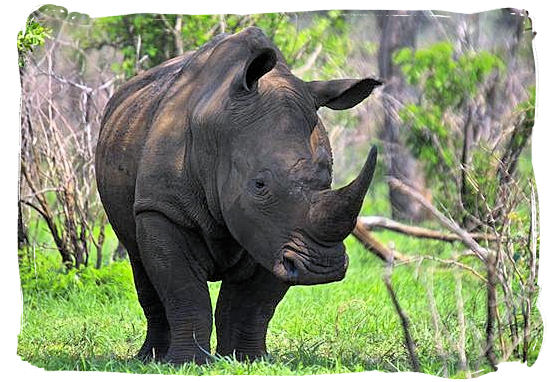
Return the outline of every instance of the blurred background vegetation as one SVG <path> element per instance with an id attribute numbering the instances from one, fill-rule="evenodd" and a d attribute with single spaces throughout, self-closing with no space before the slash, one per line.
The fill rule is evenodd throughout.
<path id="1" fill-rule="evenodd" d="M 524 11 L 505 9 L 470 15 L 425 11 L 334 11 L 245 15 L 184 15 L 136 14 L 95 19 L 48 4 L 30 15 L 25 29 L 17 37 L 22 93 L 21 120 L 21 170 L 18 231 L 20 273 L 24 299 L 24 311 L 18 353 L 31 363 L 50 369 L 71 369 L 204 374 L 298 374 L 371 370 L 417 370 L 442 376 L 469 377 L 494 369 L 499 361 L 511 360 L 535 362 L 542 339 L 542 322 L 536 308 L 538 255 L 538 217 L 529 143 L 534 122 L 535 78 L 531 22 Z M 345 112 L 321 110 L 334 152 L 334 186 L 343 185 L 357 174 L 370 146 L 377 143 L 382 157 L 354 234 L 345 241 L 352 259 L 346 280 L 329 286 L 294 287 L 278 309 L 269 331 L 270 360 L 243 365 L 230 359 L 217 359 L 211 366 L 175 368 L 159 364 L 143 365 L 131 359 L 144 333 L 144 321 L 136 299 L 126 255 L 107 222 L 95 187 L 94 152 L 103 108 L 117 87 L 129 78 L 186 51 L 195 49 L 219 33 L 233 33 L 252 25 L 260 27 L 281 50 L 294 74 L 305 80 L 376 76 L 386 85 L 354 109 Z M 219 285 L 212 282 L 213 304 Z"/>

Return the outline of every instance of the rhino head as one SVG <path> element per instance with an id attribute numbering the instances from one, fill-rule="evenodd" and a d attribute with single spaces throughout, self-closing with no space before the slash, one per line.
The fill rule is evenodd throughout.
<path id="1" fill-rule="evenodd" d="M 215 82 L 218 86 L 204 86 L 202 91 L 196 91 L 197 103 L 193 119 L 218 129 L 195 128 L 194 135 L 209 135 L 204 141 L 215 139 L 219 143 L 207 151 L 215 151 L 216 165 L 206 177 L 216 178 L 211 190 L 224 223 L 235 240 L 260 264 L 271 271 L 280 279 L 291 284 L 318 284 L 340 280 L 344 277 L 348 264 L 343 241 L 352 231 L 374 172 L 377 153 L 374 146 L 359 175 L 348 185 L 339 189 L 331 189 L 332 175 L 332 154 L 327 135 L 317 112 L 321 106 L 339 110 L 351 108 L 366 98 L 381 82 L 374 79 L 346 79 L 306 82 L 294 76 L 288 68 L 281 53 L 258 28 L 252 27 L 222 40 L 212 52 L 196 81 L 203 84 Z"/>

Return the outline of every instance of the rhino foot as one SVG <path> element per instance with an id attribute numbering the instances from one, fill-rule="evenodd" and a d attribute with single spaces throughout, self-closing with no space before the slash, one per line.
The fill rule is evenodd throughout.
<path id="1" fill-rule="evenodd" d="M 183 353 L 169 350 L 162 361 L 168 363 L 175 365 L 181 365 L 187 363 L 194 363 L 198 365 L 202 365 L 208 363 L 211 359 L 211 355 L 204 352 L 200 350 L 192 354 L 187 353 Z"/>
<path id="2" fill-rule="evenodd" d="M 143 362 L 156 361 L 163 361 L 165 358 L 170 344 L 166 343 L 156 344 L 146 339 L 144 343 L 136 356 L 136 358 Z"/>

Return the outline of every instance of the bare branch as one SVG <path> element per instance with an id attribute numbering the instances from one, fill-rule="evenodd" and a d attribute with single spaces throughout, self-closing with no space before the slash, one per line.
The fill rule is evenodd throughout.
<path id="1" fill-rule="evenodd" d="M 410 333 L 410 321 L 407 315 L 403 310 L 400 305 L 396 294 L 393 288 L 391 280 L 392 266 L 390 262 L 384 276 L 384 282 L 389 293 L 393 304 L 400 319 L 402 328 L 404 333 L 405 341 L 413 371 L 418 372 L 420 371 L 420 366 L 418 358 L 416 354 L 416 346 L 414 342 Z"/>
<path id="2" fill-rule="evenodd" d="M 293 70 L 294 75 L 298 76 L 299 77 L 303 76 L 306 72 L 312 68 L 314 64 L 322 50 L 322 44 L 318 43 L 315 48 L 315 49 L 302 66 L 297 68 Z"/>
<path id="3" fill-rule="evenodd" d="M 392 231 L 419 238 L 438 240 L 448 242 L 461 241 L 462 239 L 458 234 L 451 234 L 422 227 L 407 225 L 382 216 L 360 216 L 358 219 L 357 224 L 362 226 L 369 231 L 378 228 L 388 229 Z M 480 233 L 470 233 L 470 236 L 475 240 L 495 241 L 499 238 L 495 235 L 491 235 Z"/>
<path id="4" fill-rule="evenodd" d="M 422 195 L 401 181 L 395 178 L 390 178 L 389 183 L 394 187 L 409 195 L 420 203 L 436 218 L 441 222 L 443 226 L 444 226 L 458 235 L 463 243 L 469 247 L 483 262 L 486 262 L 489 251 L 485 248 L 480 246 L 472 237 L 468 232 L 463 229 L 455 222 L 448 218 L 439 211 Z"/>
<path id="5" fill-rule="evenodd" d="M 465 264 L 453 259 L 444 259 L 438 258 L 434 256 L 417 256 L 410 258 L 410 261 L 425 260 L 429 260 L 449 265 L 456 266 L 465 270 L 471 273 L 485 283 L 488 282 L 486 278 L 473 268 Z"/>

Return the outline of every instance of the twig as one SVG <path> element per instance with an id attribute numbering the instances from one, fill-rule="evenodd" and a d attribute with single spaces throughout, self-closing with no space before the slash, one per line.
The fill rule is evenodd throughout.
<path id="1" fill-rule="evenodd" d="M 480 246 L 472 237 L 468 232 L 463 229 L 455 222 L 448 218 L 434 207 L 425 197 L 398 179 L 392 177 L 389 180 L 389 184 L 393 187 L 398 189 L 402 192 L 407 194 L 419 202 L 425 208 L 447 228 L 458 235 L 463 243 L 467 245 L 478 257 L 481 260 L 485 263 L 490 252 L 485 248 Z"/>
<path id="2" fill-rule="evenodd" d="M 487 311 L 486 336 L 485 355 L 492 369 L 496 371 L 497 369 L 497 365 L 496 356 L 494 350 L 494 334 L 496 314 L 497 305 L 496 290 L 497 281 L 496 270 L 496 263 L 497 259 L 495 255 L 490 255 L 487 259 Z"/>
<path id="3" fill-rule="evenodd" d="M 443 346 L 440 326 L 441 326 L 439 314 L 437 308 L 433 291 L 433 270 L 431 266 L 428 270 L 429 280 L 426 287 L 429 306 L 433 324 L 434 328 L 434 338 L 436 350 L 439 356 L 442 360 L 443 366 L 443 373 L 444 377 L 448 377 L 448 370 L 447 363 L 448 355 Z"/>
<path id="4" fill-rule="evenodd" d="M 441 259 L 434 256 L 418 256 L 410 259 L 412 260 L 423 259 L 439 262 L 444 264 L 453 265 L 464 269 L 471 273 L 485 283 L 487 282 L 487 279 L 473 268 L 456 260 L 452 259 Z"/>
<path id="5" fill-rule="evenodd" d="M 312 68 L 317 58 L 321 52 L 322 50 L 322 44 L 318 43 L 313 53 L 311 54 L 303 65 L 293 70 L 294 74 L 295 75 L 299 77 L 303 76 L 306 72 Z"/>
<path id="6" fill-rule="evenodd" d="M 530 238 L 529 255 L 530 253 L 529 264 L 529 273 L 524 313 L 523 343 L 522 360 L 523 362 L 527 362 L 529 344 L 530 340 L 531 326 L 531 321 L 530 319 L 532 307 L 532 300 L 535 290 L 535 284 L 537 269 L 536 259 L 537 255 L 538 220 L 535 189 L 532 184 L 530 185 L 531 191 L 531 205 Z"/>
<path id="7" fill-rule="evenodd" d="M 457 272 L 453 272 L 455 280 L 455 293 L 456 299 L 457 313 L 459 332 L 459 338 L 457 346 L 459 351 L 459 363 L 460 367 L 466 374 L 467 378 L 471 378 L 468 368 L 465 348 L 466 340 L 466 323 L 464 313 L 464 303 L 462 293 L 462 275 Z"/>
<path id="8" fill-rule="evenodd" d="M 384 276 L 384 282 L 389 293 L 393 304 L 400 319 L 404 334 L 406 346 L 408 351 L 411 364 L 413 371 L 418 372 L 420 371 L 420 366 L 418 358 L 416 354 L 416 346 L 413 340 L 409 330 L 410 322 L 408 317 L 404 311 L 402 310 L 391 282 L 392 264 L 388 262 L 388 266 Z"/>

